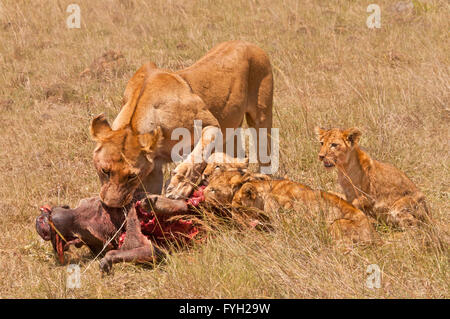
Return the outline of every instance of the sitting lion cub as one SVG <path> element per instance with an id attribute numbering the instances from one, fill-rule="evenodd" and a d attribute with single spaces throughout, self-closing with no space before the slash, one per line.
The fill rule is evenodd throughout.
<path id="1" fill-rule="evenodd" d="M 351 128 L 346 130 L 336 129 L 326 130 L 316 127 L 316 133 L 320 141 L 321 147 L 319 154 L 319 158 L 326 168 L 337 167 L 338 171 L 338 180 L 344 191 L 347 201 L 362 210 L 392 226 L 403 228 L 410 226 L 415 226 L 420 222 L 430 222 L 430 215 L 426 205 L 424 196 L 410 179 L 402 172 L 390 164 L 380 162 L 373 159 L 359 147 L 358 143 L 362 132 L 356 128 Z"/>

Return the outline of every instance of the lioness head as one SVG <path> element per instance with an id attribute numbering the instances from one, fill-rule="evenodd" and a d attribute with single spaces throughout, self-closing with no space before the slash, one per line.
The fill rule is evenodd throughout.
<path id="1" fill-rule="evenodd" d="M 316 126 L 315 130 L 321 145 L 320 151 L 318 156 L 319 160 L 323 162 L 326 168 L 330 168 L 336 165 L 340 166 L 348 162 L 349 156 L 351 151 L 358 143 L 362 132 L 357 128 L 352 128 L 344 130 L 334 128 L 334 129 L 327 130 L 317 127 Z"/>
<path id="2" fill-rule="evenodd" d="M 128 204 L 132 200 L 134 191 L 141 185 L 141 181 L 154 169 L 154 160 L 162 138 L 162 131 L 159 127 L 151 132 L 143 134 L 138 134 L 129 127 L 113 131 L 105 118 L 102 114 L 93 119 L 90 130 L 93 140 L 97 142 L 97 146 L 94 151 L 93 158 L 94 164 L 102 185 L 100 194 L 100 198 L 104 204 L 110 207 L 121 207 Z"/>

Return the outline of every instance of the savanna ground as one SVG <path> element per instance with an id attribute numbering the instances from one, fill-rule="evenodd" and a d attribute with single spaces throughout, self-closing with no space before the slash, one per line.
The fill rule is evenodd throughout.
<path id="1" fill-rule="evenodd" d="M 407 173 L 426 195 L 435 221 L 435 231 L 444 239 L 449 235 L 449 47 L 449 6 L 447 1 L 413 1 L 415 7 L 403 10 L 388 0 L 352 1 L 273 1 L 269 0 L 237 1 L 80 1 L 24 1 L 9 0 L 0 2 L 0 297 L 48 298 L 173 297 L 239 298 L 244 297 L 303 298 L 404 297 L 449 298 L 448 249 L 442 249 L 421 230 L 401 233 L 380 225 L 377 229 L 386 243 L 381 247 L 357 248 L 345 253 L 335 248 L 319 223 L 288 212 L 280 215 L 274 232 L 240 232 L 230 228 L 212 235 L 207 243 L 172 255 L 155 269 L 129 264 L 117 264 L 113 275 L 102 278 L 96 259 L 85 249 L 71 253 L 71 260 L 81 266 L 81 289 L 66 288 L 66 267 L 58 265 L 50 244 L 41 240 L 33 227 L 38 208 L 42 203 L 77 205 L 79 199 L 95 195 L 100 187 L 91 161 L 94 145 L 89 136 L 89 124 L 94 115 L 104 112 L 111 121 L 119 111 L 125 84 L 138 67 L 149 60 L 164 68 L 177 69 L 191 65 L 217 43 L 233 39 L 242 39 L 255 43 L 267 51 L 272 61 L 275 78 L 274 107 L 274 127 L 280 128 L 281 165 L 278 174 L 326 190 L 340 191 L 335 172 L 325 170 L 317 159 L 318 145 L 313 132 L 313 126 L 334 127 L 359 126 L 363 131 L 362 144 L 374 158 L 392 163 Z M 370 30 L 366 25 L 367 5 L 376 2 L 381 8 L 381 29 Z M 366 288 L 366 268 L 376 263 L 382 270 L 381 289 Z M 81 7 L 81 29 L 68 29 L 66 8 L 72 2 Z M 109 55 L 113 61 L 102 66 L 97 59 L 110 50 L 117 52 Z"/>

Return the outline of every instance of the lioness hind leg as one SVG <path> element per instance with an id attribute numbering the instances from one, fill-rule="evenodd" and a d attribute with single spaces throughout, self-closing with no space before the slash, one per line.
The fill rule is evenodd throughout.
<path id="1" fill-rule="evenodd" d="M 272 117 L 273 95 L 273 76 L 271 70 L 263 77 L 259 83 L 256 82 L 250 82 L 248 104 L 247 111 L 245 115 L 248 126 L 255 129 L 257 141 L 255 143 L 258 161 L 261 169 L 261 173 L 269 174 L 274 173 L 270 169 L 272 164 L 271 160 L 267 161 L 260 153 L 261 151 L 265 151 L 267 156 L 271 156 L 271 139 Z M 264 128 L 268 130 L 266 135 L 261 135 L 260 129 Z M 263 149 L 260 149 L 260 144 L 263 143 L 261 147 Z M 254 84 L 258 85 L 256 88 Z"/>

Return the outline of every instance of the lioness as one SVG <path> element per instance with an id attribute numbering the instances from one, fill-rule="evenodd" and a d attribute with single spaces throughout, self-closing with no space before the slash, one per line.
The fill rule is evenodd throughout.
<path id="1" fill-rule="evenodd" d="M 217 175 L 213 175 L 204 191 L 205 200 L 216 204 L 231 204 L 232 209 L 247 212 L 253 212 L 254 217 L 265 216 L 281 208 L 299 211 L 323 211 L 328 222 L 331 234 L 336 239 L 343 239 L 358 242 L 370 243 L 379 241 L 378 235 L 372 227 L 366 215 L 361 211 L 337 196 L 329 193 L 312 189 L 308 186 L 285 179 L 275 180 L 256 176 L 236 170 L 229 170 Z"/>
<path id="2" fill-rule="evenodd" d="M 430 214 L 427 207 L 424 196 L 410 179 L 400 170 L 389 164 L 380 162 L 371 158 L 367 153 L 360 149 L 359 144 L 361 133 L 360 129 L 354 128 L 343 130 L 334 128 L 327 130 L 316 127 L 316 132 L 320 141 L 321 146 L 319 154 L 319 158 L 326 168 L 337 167 L 339 182 L 344 191 L 347 201 L 356 207 L 388 224 L 402 228 L 418 224 L 418 222 L 429 222 Z"/>
<path id="3" fill-rule="evenodd" d="M 194 120 L 201 120 L 203 125 L 201 141 L 194 145 L 193 139 L 183 141 L 191 152 L 181 165 L 177 166 L 165 195 L 172 198 L 185 198 L 192 192 L 192 185 L 200 175 L 205 166 L 203 152 L 210 153 L 217 133 L 221 131 L 226 142 L 226 128 L 236 128 L 241 125 L 245 116 L 248 124 L 259 132 L 259 128 L 272 128 L 272 114 L 273 78 L 269 59 L 264 51 L 251 43 L 240 41 L 231 41 L 219 44 L 193 65 L 181 71 L 173 72 L 157 69 L 155 63 L 148 63 L 142 66 L 129 81 L 125 90 L 123 107 L 111 127 L 102 114 L 93 119 L 91 126 L 91 136 L 97 143 L 93 157 L 95 166 L 102 185 L 100 197 L 104 204 L 113 207 L 122 207 L 130 202 L 136 189 L 140 188 L 151 193 L 161 193 L 163 180 L 162 165 L 173 160 L 172 148 L 181 141 L 171 136 L 180 137 L 173 131 L 177 128 L 186 128 L 194 137 Z"/>

